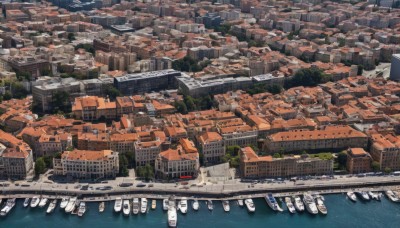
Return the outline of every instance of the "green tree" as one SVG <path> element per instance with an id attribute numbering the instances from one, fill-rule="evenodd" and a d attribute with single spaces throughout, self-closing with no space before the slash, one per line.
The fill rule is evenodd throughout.
<path id="1" fill-rule="evenodd" d="M 184 102 L 186 105 L 188 111 L 192 111 L 196 110 L 196 106 L 194 102 L 194 99 L 190 96 L 184 96 Z"/>
<path id="2" fill-rule="evenodd" d="M 67 92 L 63 91 L 58 91 L 54 93 L 52 97 L 51 105 L 53 109 L 52 110 L 53 113 L 58 113 L 60 112 L 67 113 L 71 112 L 71 104 L 69 99 L 69 95 Z"/>
<path id="3" fill-rule="evenodd" d="M 8 100 L 12 99 L 12 94 L 8 91 L 7 90 L 3 96 L 3 100 L 7 101 Z"/>
<path id="4" fill-rule="evenodd" d="M 115 100 L 116 98 L 117 97 L 122 96 L 121 92 L 116 88 L 112 85 L 108 84 L 106 84 L 105 86 L 104 84 L 103 90 L 103 94 L 108 95 L 111 100 Z"/>
<path id="5" fill-rule="evenodd" d="M 371 164 L 372 169 L 374 172 L 378 172 L 380 170 L 380 166 L 379 162 L 375 161 L 374 160 Z"/>
<path id="6" fill-rule="evenodd" d="M 312 87 L 316 86 L 319 84 L 328 82 L 331 78 L 327 75 L 325 75 L 321 69 L 314 67 L 313 67 L 305 69 L 301 69 L 298 71 L 296 73 L 290 80 L 286 80 L 285 83 L 285 88 L 290 88 L 299 86 Z"/>
<path id="7" fill-rule="evenodd" d="M 388 167 L 385 167 L 384 171 L 387 175 L 388 174 L 392 172 L 392 169 Z"/>
<path id="8" fill-rule="evenodd" d="M 92 44 L 87 44 L 87 43 L 85 44 L 77 44 L 79 45 L 75 46 L 75 50 L 81 49 L 81 48 L 86 50 L 88 52 L 92 53 L 93 55 L 95 54 L 95 50 Z"/>
<path id="9" fill-rule="evenodd" d="M 273 156 L 273 158 L 281 158 L 282 157 L 281 154 L 277 153 L 276 152 Z"/>
<path id="10" fill-rule="evenodd" d="M 357 68 L 357 75 L 362 75 L 363 71 L 363 67 L 364 69 L 363 65 L 358 65 Z"/>
<path id="11" fill-rule="evenodd" d="M 124 154 L 121 154 L 120 152 L 119 157 L 119 176 L 125 177 L 129 175 L 128 166 L 128 161 Z"/>
<path id="12" fill-rule="evenodd" d="M 182 101 L 175 101 L 174 106 L 177 111 L 178 112 L 182 114 L 187 114 L 188 112 L 188 110 L 186 104 Z"/>
<path id="13" fill-rule="evenodd" d="M 13 98 L 20 99 L 25 98 L 29 93 L 23 86 L 20 82 L 12 82 L 11 85 L 10 90 L 11 88 L 12 96 Z"/>
<path id="14" fill-rule="evenodd" d="M 46 168 L 49 169 L 53 167 L 53 156 L 44 156 L 43 159 L 45 163 Z"/>
<path id="15" fill-rule="evenodd" d="M 339 153 L 337 157 L 337 161 L 339 165 L 339 166 L 341 169 L 345 169 L 347 161 L 347 152 L 345 151 L 343 151 Z"/>
<path id="16" fill-rule="evenodd" d="M 74 33 L 68 33 L 68 38 L 70 42 L 74 40 L 75 40 L 75 36 Z"/>
<path id="17" fill-rule="evenodd" d="M 44 173 L 46 169 L 46 165 L 44 160 L 43 157 L 40 157 L 36 159 L 35 165 L 34 170 L 35 168 L 35 174 L 38 175 L 42 174 Z"/>
<path id="18" fill-rule="evenodd" d="M 32 77 L 31 74 L 31 73 L 24 71 L 14 71 L 16 72 L 16 76 L 19 81 L 21 81 L 25 80 L 30 81 Z"/>

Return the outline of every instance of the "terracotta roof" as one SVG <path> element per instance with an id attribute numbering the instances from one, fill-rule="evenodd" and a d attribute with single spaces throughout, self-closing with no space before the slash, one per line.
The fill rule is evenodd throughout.
<path id="1" fill-rule="evenodd" d="M 112 155 L 114 153 L 110 150 L 95 151 L 83 150 L 76 150 L 76 149 L 72 151 L 65 151 L 62 155 L 62 159 L 71 160 L 93 161 L 96 160 L 106 160 L 108 156 Z"/>

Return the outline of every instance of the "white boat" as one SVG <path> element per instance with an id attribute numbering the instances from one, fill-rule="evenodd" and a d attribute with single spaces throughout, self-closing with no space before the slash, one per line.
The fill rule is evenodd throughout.
<path id="1" fill-rule="evenodd" d="M 102 212 L 104 212 L 105 208 L 105 203 L 103 202 L 102 201 L 99 205 L 99 210 L 100 214 Z"/>
<path id="2" fill-rule="evenodd" d="M 12 199 L 8 199 L 5 205 L 1 210 L 0 212 L 0 216 L 5 216 L 12 210 L 15 205 L 16 199 L 14 198 L 10 198 Z"/>
<path id="3" fill-rule="evenodd" d="M 48 199 L 47 198 L 43 198 L 40 200 L 39 207 L 41 208 L 45 207 L 48 201 Z"/>
<path id="4" fill-rule="evenodd" d="M 171 196 L 168 200 L 168 226 L 173 228 L 177 226 L 177 211 L 175 203 L 175 199 L 172 197 Z"/>
<path id="5" fill-rule="evenodd" d="M 146 198 L 141 198 L 141 203 L 140 212 L 142 213 L 146 213 L 147 211 L 147 204 L 148 202 Z"/>
<path id="6" fill-rule="evenodd" d="M 207 206 L 210 211 L 214 210 L 213 209 L 213 204 L 212 200 L 207 200 L 209 201 L 206 201 Z"/>
<path id="7" fill-rule="evenodd" d="M 316 204 L 317 208 L 321 214 L 322 213 L 324 215 L 328 214 L 327 213 L 327 209 L 325 205 L 324 204 L 323 200 L 320 196 L 316 196 L 315 201 L 316 199 Z"/>
<path id="8" fill-rule="evenodd" d="M 271 193 L 268 193 L 264 198 L 265 200 L 272 210 L 277 211 L 281 211 L 279 212 L 283 211 L 280 207 L 278 203 Z"/>
<path id="9" fill-rule="evenodd" d="M 122 207 L 122 199 L 121 197 L 117 197 L 115 201 L 114 207 L 114 211 L 118 213 L 121 211 Z"/>
<path id="10" fill-rule="evenodd" d="M 71 213 L 73 215 L 77 215 L 79 212 L 80 205 L 81 201 L 77 200 L 74 205 L 73 208 L 73 209 Z"/>
<path id="11" fill-rule="evenodd" d="M 151 209 L 154 210 L 155 210 L 157 205 L 156 200 L 154 199 L 152 200 Z"/>
<path id="12" fill-rule="evenodd" d="M 199 204 L 198 200 L 194 200 L 192 204 L 192 206 L 193 210 L 198 211 L 199 209 Z"/>
<path id="13" fill-rule="evenodd" d="M 292 212 L 292 214 L 296 212 L 296 210 L 292 202 L 290 197 L 285 197 L 285 202 L 288 209 L 291 214 Z"/>
<path id="14" fill-rule="evenodd" d="M 124 200 L 123 203 L 123 213 L 125 216 L 129 216 L 130 214 L 130 204 L 129 200 Z"/>
<path id="15" fill-rule="evenodd" d="M 301 212 L 304 211 L 305 208 L 300 196 L 295 196 L 293 197 L 294 205 L 297 211 Z"/>
<path id="16" fill-rule="evenodd" d="M 180 201 L 179 204 L 179 208 L 182 214 L 186 214 L 188 209 L 187 200 L 184 196 Z"/>
<path id="17" fill-rule="evenodd" d="M 61 201 L 60 206 L 61 209 L 65 209 L 68 204 L 69 200 L 69 198 L 67 197 L 63 197 Z"/>
<path id="18" fill-rule="evenodd" d="M 49 214 L 53 212 L 57 205 L 57 199 L 56 199 L 52 200 L 52 201 L 49 205 L 47 209 L 46 213 Z"/>
<path id="19" fill-rule="evenodd" d="M 347 197 L 354 202 L 358 201 L 357 200 L 357 197 L 354 192 L 349 191 L 349 192 L 346 193 Z"/>
<path id="20" fill-rule="evenodd" d="M 86 211 L 86 203 L 82 201 L 81 203 L 80 201 L 80 203 L 78 211 L 78 216 L 81 217 L 83 216 Z"/>
<path id="21" fill-rule="evenodd" d="M 362 197 L 360 198 L 366 201 L 369 201 L 370 199 L 370 198 L 367 192 L 363 191 L 359 191 L 361 192 L 357 192 L 355 193 L 359 195 L 358 196 Z"/>
<path id="22" fill-rule="evenodd" d="M 398 197 L 393 191 L 389 190 L 388 190 L 386 191 L 385 192 L 386 196 L 393 202 L 399 202 L 399 198 Z"/>
<path id="23" fill-rule="evenodd" d="M 166 211 L 168 210 L 168 199 L 163 199 L 163 210 Z"/>
<path id="24" fill-rule="evenodd" d="M 132 208 L 133 214 L 135 214 L 135 215 L 139 213 L 140 209 L 140 207 L 139 198 L 135 198 L 133 199 Z"/>
<path id="25" fill-rule="evenodd" d="M 255 206 L 252 199 L 248 198 L 250 199 L 246 199 L 244 202 L 246 206 L 248 211 L 251 212 L 255 212 Z"/>
<path id="26" fill-rule="evenodd" d="M 30 198 L 25 198 L 23 205 L 23 207 L 28 207 L 30 202 Z M 1 205 L 1 200 L 0 203 Z"/>
<path id="27" fill-rule="evenodd" d="M 222 202 L 223 208 L 225 212 L 229 212 L 230 210 L 230 205 L 228 200 L 223 200 Z"/>
<path id="28" fill-rule="evenodd" d="M 238 205 L 241 207 L 245 206 L 244 205 L 244 201 L 241 199 L 238 200 Z"/>
<path id="29" fill-rule="evenodd" d="M 37 207 L 40 201 L 40 197 L 38 196 L 34 196 L 31 201 L 30 204 L 31 207 L 33 208 Z"/>
<path id="30" fill-rule="evenodd" d="M 316 206 L 315 202 L 313 198 L 310 194 L 304 194 L 303 197 L 303 201 L 308 212 L 312 214 L 318 214 L 318 210 Z"/>
<path id="31" fill-rule="evenodd" d="M 67 206 L 65 207 L 65 211 L 66 213 L 70 213 L 74 210 L 76 201 L 77 201 L 77 197 L 71 197 L 68 202 Z"/>
<path id="32" fill-rule="evenodd" d="M 379 194 L 377 193 L 375 193 L 371 191 L 369 191 L 368 194 L 372 200 L 373 199 L 379 201 L 380 199 Z"/>

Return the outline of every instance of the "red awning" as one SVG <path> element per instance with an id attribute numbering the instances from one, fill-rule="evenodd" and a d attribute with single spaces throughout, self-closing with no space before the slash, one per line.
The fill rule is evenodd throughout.
<path id="1" fill-rule="evenodd" d="M 191 176 L 180 176 L 180 179 L 191 179 L 193 177 Z"/>

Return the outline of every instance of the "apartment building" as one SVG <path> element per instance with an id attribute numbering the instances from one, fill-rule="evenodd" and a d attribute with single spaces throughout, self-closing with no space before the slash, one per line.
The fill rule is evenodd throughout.
<path id="1" fill-rule="evenodd" d="M 257 129 L 249 126 L 250 125 L 243 124 L 245 125 L 233 126 L 219 128 L 219 132 L 223 138 L 226 147 L 227 146 L 233 146 L 237 145 L 242 147 L 252 145 L 256 145 L 257 141 L 258 133 Z"/>
<path id="2" fill-rule="evenodd" d="M 263 149 L 269 153 L 285 152 L 289 152 L 307 150 L 311 150 L 332 149 L 336 150 L 341 149 L 346 149 L 350 147 L 357 147 L 366 148 L 368 143 L 368 137 L 363 133 L 348 126 L 328 126 L 322 130 L 297 130 L 277 133 L 267 136 L 264 142 Z"/>
<path id="3" fill-rule="evenodd" d="M 87 150 L 76 150 L 71 151 L 66 151 L 62 154 L 60 159 L 55 158 L 53 159 L 54 173 L 56 175 L 60 175 L 65 176 L 72 179 L 88 179 L 111 178 L 115 178 L 119 170 L 119 161 L 118 152 L 114 152 L 110 150 L 93 151 Z"/>
<path id="4" fill-rule="evenodd" d="M 346 166 L 349 173 L 366 173 L 371 171 L 371 167 L 372 159 L 371 155 L 362 148 L 349 148 L 347 151 L 347 157 Z"/>
<path id="5" fill-rule="evenodd" d="M 161 178 L 168 179 L 195 177 L 197 176 L 199 167 L 199 154 L 193 143 L 187 139 L 180 139 L 178 145 L 176 149 L 169 149 L 160 153 L 157 157 L 155 164 L 155 169 L 157 177 Z"/>
<path id="6" fill-rule="evenodd" d="M 38 146 L 38 150 L 35 151 L 35 155 L 36 157 L 45 156 L 51 156 L 57 153 L 59 153 L 63 151 L 61 140 L 59 136 L 57 135 L 51 135 L 43 134 L 39 139 L 37 142 Z"/>
<path id="7" fill-rule="evenodd" d="M 116 151 L 120 153 L 124 153 L 133 152 L 135 151 L 135 143 L 138 139 L 138 135 L 135 133 L 127 133 L 123 134 L 118 133 L 110 135 L 110 148 L 112 151 Z"/>
<path id="8" fill-rule="evenodd" d="M 215 164 L 221 162 L 222 157 L 225 155 L 225 150 L 224 141 L 222 137 L 219 133 L 215 132 L 205 132 L 199 136 L 197 140 L 202 154 L 203 154 L 203 160 L 204 164 Z"/>
<path id="9" fill-rule="evenodd" d="M 258 156 L 251 147 L 246 147 L 240 149 L 240 172 L 242 177 L 245 178 L 286 177 L 296 176 L 317 175 L 331 175 L 333 172 L 333 160 L 324 160 L 317 158 L 310 158 L 306 155 L 302 156 L 295 156 L 280 158 L 274 158 L 271 156 Z"/>
<path id="10" fill-rule="evenodd" d="M 134 147 L 135 145 L 135 156 L 136 166 L 144 166 L 148 164 L 154 165 L 157 157 L 160 154 L 161 150 L 161 146 L 162 142 L 158 139 L 154 141 L 147 141 L 143 142 L 139 141 L 135 142 Z"/>
<path id="11" fill-rule="evenodd" d="M 378 162 L 381 170 L 388 168 L 392 170 L 392 171 L 396 170 L 400 170 L 400 138 L 390 134 L 386 135 L 378 134 L 371 134 L 371 142 L 370 153 L 374 161 Z"/>
<path id="12" fill-rule="evenodd" d="M 97 120 L 101 118 L 106 118 L 104 119 L 112 120 L 116 118 L 116 102 L 112 102 L 108 99 L 95 96 L 86 96 L 84 97 L 77 97 L 74 102 L 72 106 L 72 111 L 76 119 L 81 119 L 85 121 L 90 121 Z"/>

